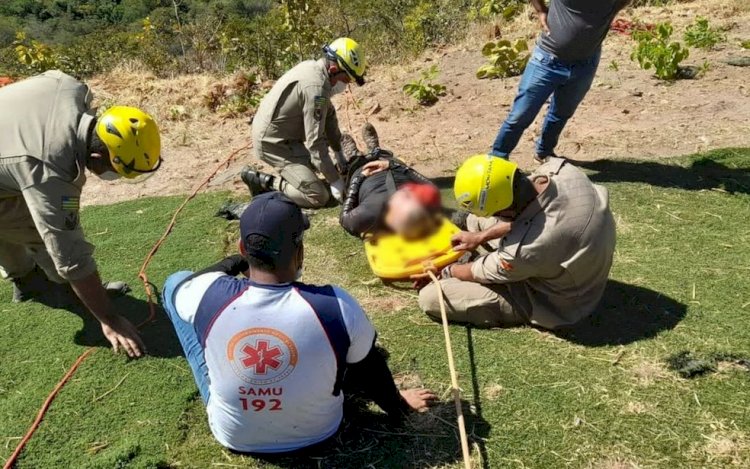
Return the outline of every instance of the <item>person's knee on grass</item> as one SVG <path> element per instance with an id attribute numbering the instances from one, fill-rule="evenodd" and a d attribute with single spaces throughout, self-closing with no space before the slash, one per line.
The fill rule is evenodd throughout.
<path id="1" fill-rule="evenodd" d="M 299 282 L 304 262 L 303 236 L 310 223 L 296 204 L 278 191 L 255 196 L 240 218 L 240 253 L 186 278 L 170 276 L 165 290 L 165 306 L 193 371 L 196 383 L 205 399 L 212 432 L 219 443 L 236 452 L 276 453 L 292 451 L 324 441 L 336 432 L 343 415 L 344 388 L 360 390 L 392 417 L 398 419 L 409 409 L 424 410 L 436 396 L 425 389 L 398 391 L 385 361 L 374 347 L 375 331 L 361 307 L 343 290 L 334 286 L 313 286 Z M 236 278 L 241 273 L 247 278 Z"/>
<path id="2" fill-rule="evenodd" d="M 459 205 L 481 219 L 472 218 L 472 225 L 480 231 L 458 233 L 452 240 L 455 250 L 473 251 L 493 240 L 497 249 L 465 264 L 451 264 L 441 271 L 441 283 L 445 292 L 446 304 L 454 319 L 462 317 L 465 322 L 484 323 L 528 323 L 551 329 L 572 325 L 593 312 L 602 296 L 612 262 L 615 243 L 615 223 L 608 205 L 608 194 L 605 188 L 592 184 L 585 174 L 562 159 L 552 158 L 529 177 L 521 173 L 515 163 L 488 155 L 477 155 L 467 160 L 458 170 L 455 181 L 454 192 Z M 431 284 L 420 292 L 420 306 L 429 316 L 435 317 L 437 289 Z"/>

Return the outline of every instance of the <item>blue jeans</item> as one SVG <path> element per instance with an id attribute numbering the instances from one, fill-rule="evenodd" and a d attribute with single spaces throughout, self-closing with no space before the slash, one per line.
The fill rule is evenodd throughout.
<path id="1" fill-rule="evenodd" d="M 208 369 L 205 361 L 204 350 L 200 343 L 199 339 L 193 325 L 185 321 L 178 315 L 172 300 L 173 294 L 175 289 L 184 279 L 193 274 L 193 272 L 187 271 L 180 271 L 169 276 L 166 281 L 162 291 L 162 304 L 169 318 L 173 324 L 174 328 L 182 347 L 186 358 L 191 368 L 197 386 L 204 403 L 207 403 L 210 395 Z"/>
<path id="2" fill-rule="evenodd" d="M 544 122 L 541 136 L 536 143 L 536 154 L 544 157 L 552 155 L 567 121 L 571 118 L 590 88 L 599 64 L 600 50 L 589 59 L 575 62 L 564 62 L 537 46 L 534 50 L 521 79 L 517 95 L 510 113 L 502 125 L 491 150 L 492 155 L 507 159 L 518 143 L 523 133 L 532 123 L 548 98 L 552 97 Z"/>

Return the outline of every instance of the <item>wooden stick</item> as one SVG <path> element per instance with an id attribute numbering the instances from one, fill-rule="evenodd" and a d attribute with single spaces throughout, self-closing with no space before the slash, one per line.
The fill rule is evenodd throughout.
<path id="1" fill-rule="evenodd" d="M 465 469 L 471 469 L 471 462 L 467 435 L 460 397 L 460 391 L 455 367 L 449 330 L 444 296 L 442 288 L 438 279 L 433 272 L 428 270 L 427 272 L 438 289 L 442 322 L 451 380 L 452 389 L 457 413 L 457 420 L 464 463 Z"/>

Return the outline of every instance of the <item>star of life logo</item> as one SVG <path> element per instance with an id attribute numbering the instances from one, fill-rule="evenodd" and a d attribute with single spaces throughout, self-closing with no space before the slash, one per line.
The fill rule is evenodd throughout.
<path id="1" fill-rule="evenodd" d="M 227 344 L 227 357 L 236 375 L 247 383 L 260 386 L 267 385 L 281 381 L 290 375 L 296 366 L 298 359 L 297 349 L 293 341 L 287 336 L 276 329 L 266 328 L 250 328 L 242 331 L 234 335 Z"/>

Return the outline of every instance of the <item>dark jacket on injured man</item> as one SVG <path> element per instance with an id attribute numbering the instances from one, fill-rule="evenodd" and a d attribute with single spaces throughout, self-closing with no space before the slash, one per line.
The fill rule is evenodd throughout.
<path id="1" fill-rule="evenodd" d="M 430 180 L 413 169 L 393 158 L 390 152 L 380 152 L 388 153 L 389 169 L 369 176 L 362 175 L 362 169 L 368 158 L 360 156 L 362 165 L 351 171 L 348 183 L 340 217 L 340 223 L 347 232 L 357 237 L 383 232 L 388 230 L 384 223 L 384 219 L 389 199 L 395 191 L 407 185 L 417 186 L 422 185 L 433 187 Z"/>

